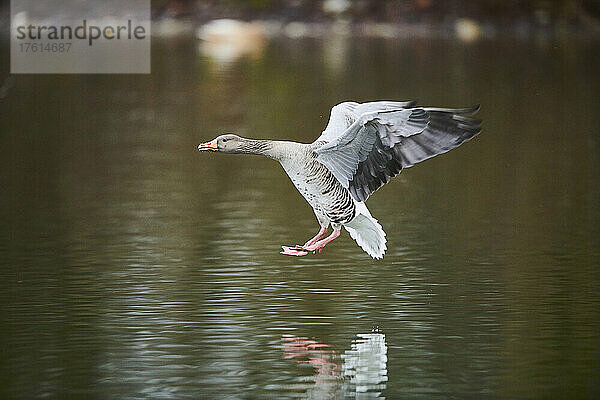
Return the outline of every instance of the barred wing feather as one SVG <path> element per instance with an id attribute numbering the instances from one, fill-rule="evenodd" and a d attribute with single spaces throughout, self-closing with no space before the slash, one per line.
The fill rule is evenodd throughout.
<path id="1" fill-rule="evenodd" d="M 327 167 L 343 186 L 349 189 L 356 201 L 365 201 L 370 195 L 402 170 L 419 162 L 455 148 L 480 132 L 481 121 L 470 116 L 478 111 L 479 107 L 463 109 L 428 108 L 405 108 L 387 109 L 393 107 L 394 102 L 374 102 L 361 105 L 357 103 L 342 103 L 334 108 L 327 128 L 318 140 L 329 142 L 314 150 L 318 160 Z M 356 118 L 356 111 L 362 109 L 371 109 L 378 107 L 387 107 L 378 111 L 368 111 Z M 396 103 L 397 104 L 412 107 L 414 102 Z"/>

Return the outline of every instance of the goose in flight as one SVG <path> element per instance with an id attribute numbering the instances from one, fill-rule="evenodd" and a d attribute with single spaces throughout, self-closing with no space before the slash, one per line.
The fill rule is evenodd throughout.
<path id="1" fill-rule="evenodd" d="M 415 101 L 402 102 L 386 101 L 366 102 L 368 103 L 344 102 L 333 107 L 328 124 L 317 140 L 309 144 L 286 141 L 248 139 L 232 134 L 225 134 L 198 146 L 199 151 L 214 151 L 223 153 L 254 154 L 269 157 L 279 162 L 297 189 L 312 207 L 320 226 L 320 231 L 303 245 L 282 246 L 281 254 L 293 256 L 304 256 L 310 253 L 321 252 L 324 247 L 339 236 L 343 226 L 359 246 L 372 257 L 378 259 L 383 257 L 386 250 L 386 235 L 378 221 L 370 213 L 365 204 L 369 196 L 402 170 L 422 161 L 455 148 L 480 133 L 481 121 L 472 117 L 478 110 L 479 106 L 461 109 L 418 107 Z M 330 225 L 334 231 L 325 238 Z"/>

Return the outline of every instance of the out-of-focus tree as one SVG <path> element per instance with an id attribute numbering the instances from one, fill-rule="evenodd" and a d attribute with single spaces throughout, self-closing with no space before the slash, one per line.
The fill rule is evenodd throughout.
<path id="1" fill-rule="evenodd" d="M 155 0 L 152 6 L 170 10 L 176 14 L 178 10 L 207 9 L 215 9 L 244 14 L 263 13 L 284 18 L 326 18 L 332 14 L 326 11 L 339 3 L 348 9 L 343 13 L 352 18 L 377 20 L 418 19 L 442 20 L 455 16 L 468 16 L 479 19 L 505 21 L 517 18 L 525 18 L 542 24 L 559 21 L 576 23 L 582 14 L 600 20 L 600 0 L 221 0 Z"/>

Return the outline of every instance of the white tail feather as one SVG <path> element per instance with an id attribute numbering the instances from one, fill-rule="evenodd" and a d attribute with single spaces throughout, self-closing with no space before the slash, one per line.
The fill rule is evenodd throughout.
<path id="1" fill-rule="evenodd" d="M 387 248 L 386 245 L 386 235 L 381 226 L 376 219 L 372 217 L 365 204 L 361 202 L 356 202 L 356 208 L 357 212 L 356 217 L 350 222 L 343 225 L 351 236 L 363 250 L 376 259 L 382 259 Z"/>

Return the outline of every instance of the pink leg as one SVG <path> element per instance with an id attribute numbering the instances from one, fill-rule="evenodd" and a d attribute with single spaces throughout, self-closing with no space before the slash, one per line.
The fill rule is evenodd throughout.
<path id="1" fill-rule="evenodd" d="M 282 246 L 282 250 L 279 254 L 294 256 L 303 256 L 308 254 L 309 252 L 304 249 L 304 247 L 310 246 L 316 243 L 320 239 L 327 233 L 327 227 L 322 227 L 318 233 L 312 238 L 304 244 L 304 246 L 297 245 L 294 247 Z"/>
<path id="2" fill-rule="evenodd" d="M 313 252 L 317 251 L 321 252 L 324 247 L 329 243 L 337 238 L 340 234 L 340 230 L 338 229 L 334 229 L 331 235 L 308 246 L 305 246 L 301 249 L 308 252 Z"/>
<path id="3" fill-rule="evenodd" d="M 322 227 L 318 233 L 312 238 L 308 241 L 302 246 L 296 246 L 296 247 L 301 249 L 301 248 L 313 245 L 315 243 L 320 239 L 327 233 L 328 229 L 327 227 Z"/>

